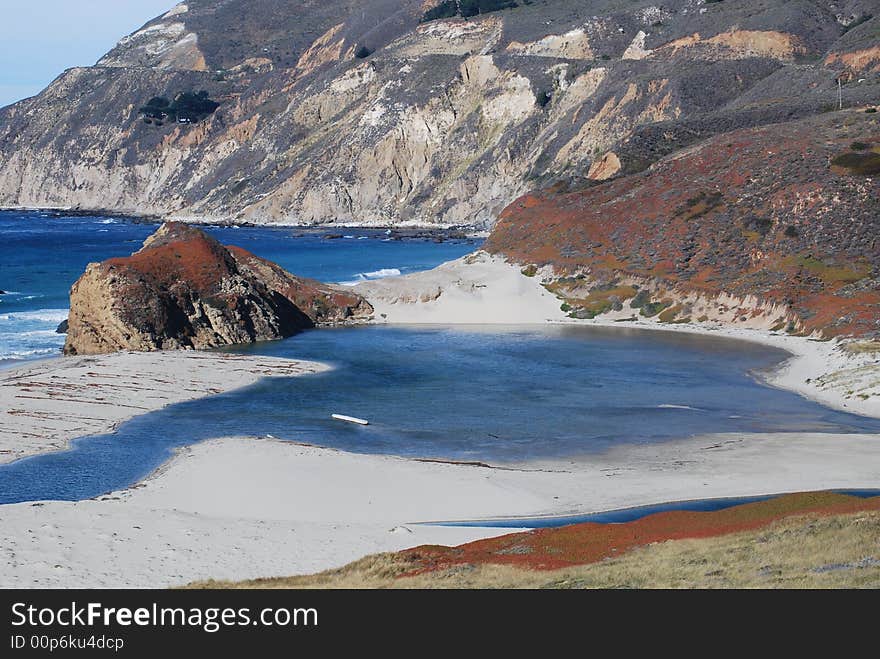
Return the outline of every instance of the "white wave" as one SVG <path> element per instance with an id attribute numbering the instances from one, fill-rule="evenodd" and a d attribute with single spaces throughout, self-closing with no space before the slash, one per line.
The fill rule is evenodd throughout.
<path id="1" fill-rule="evenodd" d="M 4 314 L 0 314 L 0 320 L 11 321 L 24 321 L 54 323 L 59 323 L 68 318 L 69 314 L 69 309 L 41 309 L 39 310 L 20 312 L 12 312 Z"/>
<path id="2" fill-rule="evenodd" d="M 114 224 L 118 223 L 118 220 L 110 218 L 99 220 L 99 224 Z"/>
<path id="3" fill-rule="evenodd" d="M 20 337 L 54 337 L 57 333 L 55 329 L 46 329 L 44 330 L 36 330 L 20 332 L 15 333 L 15 336 Z"/>
<path id="4" fill-rule="evenodd" d="M 12 332 L 0 331 L 0 360 L 17 359 L 24 359 L 49 355 L 58 355 L 67 337 L 55 333 L 54 329 L 34 330 L 30 328 L 26 331 Z"/>
<path id="5" fill-rule="evenodd" d="M 360 236 L 359 235 L 358 240 L 365 240 L 369 239 L 369 236 Z"/>
<path id="6" fill-rule="evenodd" d="M 11 350 L 8 352 L 0 352 L 0 359 L 12 359 L 24 357 L 32 357 L 35 355 L 53 355 L 58 352 L 58 347 L 54 346 L 50 348 L 34 348 L 30 350 Z"/>
<path id="7" fill-rule="evenodd" d="M 385 268 L 376 271 L 361 273 L 368 279 L 378 279 L 387 277 L 398 276 L 402 274 L 400 270 L 396 268 Z"/>
<path id="8" fill-rule="evenodd" d="M 667 404 L 661 404 L 656 407 L 662 409 L 676 409 L 696 411 L 705 411 L 698 408 L 693 407 L 685 405 Z"/>
<path id="9" fill-rule="evenodd" d="M 400 270 L 396 268 L 385 268 L 374 271 L 366 272 L 357 274 L 354 280 L 336 282 L 340 285 L 349 286 L 353 286 L 362 282 L 380 279 L 390 277 L 400 276 L 402 274 Z"/>
<path id="10" fill-rule="evenodd" d="M 26 350 L 16 350 L 4 351 L 0 350 L 0 360 L 15 359 L 24 359 L 30 357 L 45 355 L 53 355 L 59 353 L 59 347 L 54 347 L 50 348 L 42 348 Z"/>

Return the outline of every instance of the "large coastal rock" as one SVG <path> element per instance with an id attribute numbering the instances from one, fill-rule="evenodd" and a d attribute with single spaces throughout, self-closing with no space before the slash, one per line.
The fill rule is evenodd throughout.
<path id="1" fill-rule="evenodd" d="M 178 218 L 219 218 L 260 223 L 463 224 L 491 226 L 503 208 L 523 193 L 562 181 L 607 180 L 641 171 L 664 156 L 720 133 L 814 115 L 837 107 L 839 77 L 844 107 L 852 107 L 880 99 L 880 18 L 876 0 L 738 1 L 666 0 L 579 2 L 568 0 L 449 2 L 438 0 L 187 0 L 120 41 L 95 67 L 69 69 L 38 96 L 0 110 L 0 206 L 105 209 Z M 152 101 L 204 90 L 219 106 L 212 114 L 178 114 L 160 122 L 139 112 Z M 151 117 L 164 115 L 156 105 Z"/>
<path id="2" fill-rule="evenodd" d="M 125 350 L 200 349 L 287 337 L 304 328 L 367 319 L 373 311 L 370 305 L 357 294 L 312 280 L 296 277 L 276 265 L 237 247 L 225 247 L 199 229 L 178 223 L 166 223 L 145 242 L 141 250 L 129 256 L 91 264 L 71 289 L 71 306 L 65 355 L 97 354 Z"/>

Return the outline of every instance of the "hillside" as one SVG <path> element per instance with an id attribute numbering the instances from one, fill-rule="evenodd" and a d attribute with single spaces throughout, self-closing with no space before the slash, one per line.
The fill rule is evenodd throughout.
<path id="1" fill-rule="evenodd" d="M 126 37 L 94 66 L 66 71 L 38 96 L 0 110 L 0 207 L 65 207 L 243 222 L 315 224 L 326 223 L 456 225 L 490 227 L 505 206 L 527 192 L 552 186 L 581 189 L 595 181 L 636 175 L 664 157 L 721 134 L 780 123 L 793 126 L 834 109 L 838 101 L 837 76 L 841 76 L 844 107 L 860 107 L 880 99 L 880 21 L 874 0 L 704 1 L 543 0 L 446 2 L 438 0 L 189 0 Z M 191 110 L 199 91 L 205 107 Z"/>
<path id="2" fill-rule="evenodd" d="M 877 588 L 880 569 L 876 551 L 880 498 L 862 499 L 830 492 L 788 494 L 762 502 L 744 504 L 713 512 L 666 512 L 619 524 L 586 523 L 506 535 L 455 547 L 423 546 L 392 554 L 372 555 L 343 567 L 316 575 L 280 578 L 270 578 L 234 583 L 210 581 L 192 585 L 198 588 L 278 588 L 299 589 L 342 588 L 836 588 Z"/>
<path id="3" fill-rule="evenodd" d="M 485 248 L 531 267 L 530 275 L 541 271 L 547 287 L 559 296 L 572 317 L 653 318 L 669 323 L 713 320 L 728 324 L 810 334 L 880 336 L 880 121 L 877 113 L 844 110 L 781 124 L 735 131 L 710 139 L 659 161 L 644 172 L 570 192 L 564 188 L 523 196 L 504 211 Z"/>

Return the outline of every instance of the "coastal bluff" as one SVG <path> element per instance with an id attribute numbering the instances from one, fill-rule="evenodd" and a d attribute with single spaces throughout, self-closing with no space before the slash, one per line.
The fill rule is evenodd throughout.
<path id="1" fill-rule="evenodd" d="M 166 222 L 132 255 L 90 264 L 71 290 L 69 328 L 64 350 L 65 355 L 86 355 L 110 353 L 123 350 L 148 351 L 178 349 L 201 349 L 284 338 L 306 328 L 367 320 L 374 310 L 361 296 L 344 289 L 292 275 L 277 265 L 235 246 L 225 246 L 198 228 L 175 222 Z"/>

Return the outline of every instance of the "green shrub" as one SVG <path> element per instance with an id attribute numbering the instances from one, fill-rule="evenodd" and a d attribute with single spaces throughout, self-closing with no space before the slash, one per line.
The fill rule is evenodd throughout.
<path id="1" fill-rule="evenodd" d="M 435 7 L 425 12 L 420 22 L 426 22 L 446 18 L 450 18 L 456 16 L 458 12 L 457 3 L 455 0 L 446 0 Z"/>
<path id="2" fill-rule="evenodd" d="M 460 0 L 459 6 L 462 17 L 468 17 L 480 14 L 489 13 L 505 9 L 517 7 L 517 3 L 511 0 Z"/>
<path id="3" fill-rule="evenodd" d="M 446 0 L 433 8 L 425 12 L 420 21 L 425 22 L 446 18 L 451 18 L 459 15 L 466 18 L 481 14 L 517 7 L 518 3 L 512 0 L 458 0 Z"/>
<path id="4" fill-rule="evenodd" d="M 640 309 L 646 304 L 650 301 L 650 294 L 648 291 L 642 290 L 632 299 L 630 303 L 630 307 L 634 309 Z"/>
<path id="5" fill-rule="evenodd" d="M 880 173 L 880 154 L 872 152 L 864 153 L 858 153 L 850 152 L 838 156 L 831 160 L 832 165 L 845 169 L 849 174 L 866 175 L 871 175 Z"/>
<path id="6" fill-rule="evenodd" d="M 219 103 L 210 99 L 207 90 L 196 92 L 179 92 L 171 102 L 165 97 L 154 97 L 149 100 L 146 105 L 140 108 L 139 113 L 150 119 L 155 120 L 156 125 L 161 125 L 166 120 L 187 123 L 196 123 L 210 115 L 219 107 Z"/>
<path id="7" fill-rule="evenodd" d="M 670 305 L 668 303 L 660 302 L 650 302 L 643 305 L 640 312 L 642 316 L 649 318 L 655 316 L 660 313 Z"/>
<path id="8" fill-rule="evenodd" d="M 752 229 L 758 232 L 760 235 L 765 236 L 769 233 L 773 225 L 773 220 L 767 217 L 751 216 L 744 221 L 745 229 Z"/>
<path id="9" fill-rule="evenodd" d="M 848 25 L 844 27 L 844 33 L 855 28 L 873 18 L 873 14 L 867 13 L 861 16 Z"/>

